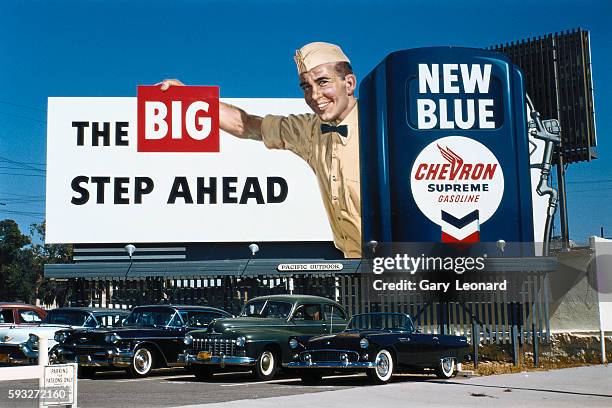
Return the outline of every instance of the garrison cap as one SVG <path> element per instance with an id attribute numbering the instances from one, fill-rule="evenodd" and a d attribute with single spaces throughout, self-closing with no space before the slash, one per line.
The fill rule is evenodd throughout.
<path id="1" fill-rule="evenodd" d="M 350 62 L 350 61 L 340 48 L 339 46 L 333 44 L 322 42 L 314 42 L 303 46 L 300 50 L 297 50 L 294 58 L 298 71 L 298 76 L 306 72 L 317 66 L 328 63 L 339 62 Z"/>

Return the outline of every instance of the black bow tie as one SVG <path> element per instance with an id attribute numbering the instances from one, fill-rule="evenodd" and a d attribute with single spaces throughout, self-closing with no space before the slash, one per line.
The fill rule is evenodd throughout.
<path id="1" fill-rule="evenodd" d="M 335 126 L 323 123 L 320 127 L 323 134 L 331 132 L 336 132 L 340 135 L 344 137 L 348 136 L 348 127 L 347 125 L 343 125 Z"/>

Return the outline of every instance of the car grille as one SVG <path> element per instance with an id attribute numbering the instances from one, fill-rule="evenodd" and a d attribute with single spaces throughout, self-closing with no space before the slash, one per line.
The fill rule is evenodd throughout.
<path id="1" fill-rule="evenodd" d="M 196 352 L 205 351 L 209 352 L 213 356 L 236 356 L 236 349 L 235 340 L 216 338 L 201 338 L 203 339 L 193 338 L 193 350 Z"/>
<path id="2" fill-rule="evenodd" d="M 63 346 L 65 352 L 73 353 L 77 355 L 87 355 L 102 354 L 106 354 L 107 351 L 112 349 L 112 347 L 106 346 L 100 346 L 96 347 L 90 346 L 75 346 L 77 347 Z"/>
<path id="3" fill-rule="evenodd" d="M 357 352 L 344 350 L 309 350 L 301 353 L 300 358 L 303 362 L 305 354 L 310 354 L 312 362 L 341 362 L 346 361 L 351 362 L 355 362 L 359 361 L 359 356 Z M 346 356 L 346 360 L 341 359 L 343 355 Z"/>
<path id="4" fill-rule="evenodd" d="M 0 346 L 0 354 L 6 354 L 11 356 L 11 358 L 21 359 L 26 358 L 25 356 L 18 345 L 11 346 L 7 345 L 4 345 Z"/>

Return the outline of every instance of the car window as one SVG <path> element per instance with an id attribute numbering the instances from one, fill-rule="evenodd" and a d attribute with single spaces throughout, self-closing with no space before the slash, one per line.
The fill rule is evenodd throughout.
<path id="1" fill-rule="evenodd" d="M 298 306 L 295 311 L 293 317 L 294 320 L 315 321 L 325 320 L 323 314 L 321 311 L 321 304 L 303 304 Z"/>
<path id="2" fill-rule="evenodd" d="M 226 317 L 220 313 L 205 311 L 190 311 L 184 310 L 180 312 L 181 316 L 188 326 L 193 327 L 206 327 L 213 320 L 219 318 Z"/>
<path id="3" fill-rule="evenodd" d="M 89 315 L 84 324 L 82 325 L 85 327 L 89 327 L 94 328 L 97 326 L 97 322 L 93 316 Z"/>
<path id="4" fill-rule="evenodd" d="M 45 323 L 54 324 L 60 324 L 74 326 L 84 326 L 89 314 L 86 312 L 75 310 L 68 310 L 54 309 L 48 313 L 44 321 Z"/>
<path id="5" fill-rule="evenodd" d="M 95 317 L 97 320 L 100 327 L 114 327 L 121 326 L 122 321 L 125 316 L 121 314 L 96 314 Z"/>
<path id="6" fill-rule="evenodd" d="M 346 315 L 344 311 L 340 308 L 334 305 L 328 305 L 325 305 L 325 315 L 327 320 L 346 320 Z"/>
<path id="7" fill-rule="evenodd" d="M 409 316 L 397 313 L 370 313 L 368 314 L 362 314 L 353 316 L 347 327 L 347 330 L 380 330 L 403 331 L 413 332 L 413 327 L 412 322 Z"/>
<path id="8" fill-rule="evenodd" d="M 0 323 L 14 323 L 13 313 L 12 309 L 5 309 L 1 311 L 1 319 Z"/>
<path id="9" fill-rule="evenodd" d="M 42 321 L 41 317 L 34 311 L 32 310 L 26 310 L 20 309 L 19 312 L 20 319 L 22 322 L 29 323 L 38 323 Z"/>
<path id="10" fill-rule="evenodd" d="M 138 308 L 133 310 L 124 322 L 124 326 L 139 326 L 162 327 L 168 325 L 174 316 L 175 312 L 174 310 L 167 308 L 157 308 L 153 309 L 145 308 Z"/>
<path id="11" fill-rule="evenodd" d="M 251 317 L 262 317 L 287 319 L 292 308 L 292 304 L 287 302 L 267 300 L 254 300 L 246 304 L 240 316 Z"/>
<path id="12" fill-rule="evenodd" d="M 179 313 L 175 313 L 172 318 L 170 322 L 169 321 L 168 326 L 175 327 L 181 327 L 185 324 L 184 323 Z"/>

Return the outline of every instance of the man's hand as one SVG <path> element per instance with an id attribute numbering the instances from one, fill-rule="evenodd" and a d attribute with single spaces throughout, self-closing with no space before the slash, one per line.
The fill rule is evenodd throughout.
<path id="1" fill-rule="evenodd" d="M 225 103 L 220 102 L 219 110 L 220 128 L 225 131 L 235 136 L 242 138 L 249 138 L 258 140 L 262 140 L 261 131 L 261 124 L 262 118 L 255 115 L 249 115 L 241 109 Z M 170 86 L 186 86 L 182 82 L 177 79 L 165 79 L 161 82 L 154 85 L 160 85 L 160 90 L 164 91 L 168 90 Z"/>
<path id="2" fill-rule="evenodd" d="M 157 85 L 161 85 L 160 89 L 165 92 L 171 86 L 186 86 L 182 82 L 177 79 L 165 79 L 160 83 L 154 84 Z"/>

